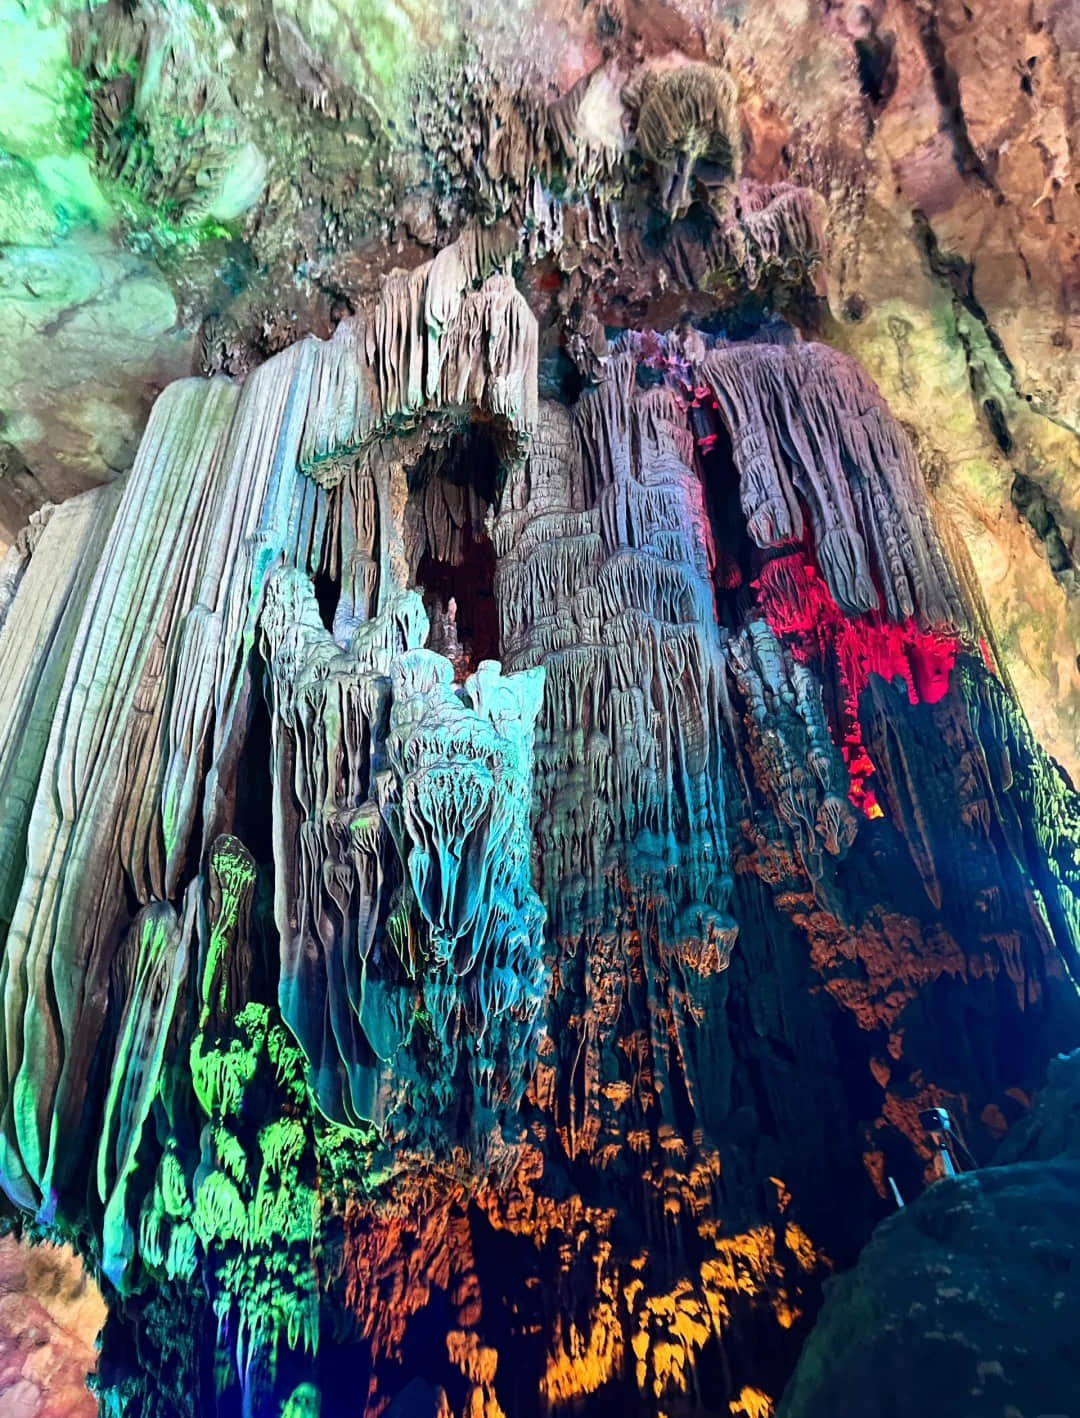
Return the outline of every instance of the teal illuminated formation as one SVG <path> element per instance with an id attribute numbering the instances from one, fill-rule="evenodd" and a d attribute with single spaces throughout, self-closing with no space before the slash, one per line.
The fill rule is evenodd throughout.
<path id="1" fill-rule="evenodd" d="M 774 1413 L 833 1269 L 847 1268 L 898 1194 L 914 1200 L 937 1165 L 920 1112 L 948 1110 L 975 1164 L 1026 1111 L 1053 1055 L 1080 1039 L 1080 803 L 1065 773 L 1036 745 L 1003 671 L 965 553 L 929 496 L 912 443 L 865 370 L 795 316 L 812 300 L 823 241 L 820 200 L 798 185 L 743 178 L 737 85 L 715 64 L 647 65 L 620 90 L 602 68 L 545 108 L 514 168 L 490 125 L 483 204 L 429 259 L 389 271 L 324 340 L 307 335 L 239 371 L 171 382 L 155 401 L 130 473 L 35 514 L 0 570 L 0 1182 L 17 1224 L 73 1243 L 101 1283 L 109 1308 L 95 1389 L 107 1418 L 500 1418 Z M 168 125 L 179 81 L 162 54 L 162 88 L 127 94 L 126 70 L 102 39 L 83 53 L 95 156 L 162 225 L 193 233 L 248 209 L 263 185 L 265 159 L 228 96 L 209 85 L 196 131 Z M 668 312 L 605 307 L 588 262 L 623 222 L 679 297 Z M 606 141 L 605 114 L 633 115 L 635 143 Z M 205 159 L 194 188 L 175 145 L 191 140 Z"/>

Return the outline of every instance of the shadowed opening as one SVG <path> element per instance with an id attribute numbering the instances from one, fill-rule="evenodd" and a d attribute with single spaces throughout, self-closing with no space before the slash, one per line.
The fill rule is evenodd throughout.
<path id="1" fill-rule="evenodd" d="M 459 683 L 485 659 L 499 658 L 498 618 L 494 592 L 495 558 L 486 523 L 500 480 L 500 462 L 497 447 L 488 425 L 474 423 L 467 426 L 440 455 L 425 460 L 411 476 L 406 525 L 415 569 L 415 582 L 422 595 L 431 624 L 428 646 L 452 659 Z"/>

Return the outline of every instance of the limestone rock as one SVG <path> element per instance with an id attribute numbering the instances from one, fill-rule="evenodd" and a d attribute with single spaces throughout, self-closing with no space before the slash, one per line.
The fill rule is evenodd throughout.
<path id="1" fill-rule="evenodd" d="M 937 1182 L 927 1193 L 880 1225 L 852 1271 L 828 1283 L 824 1307 L 778 1411 L 781 1418 L 815 1418 L 856 1404 L 867 1417 L 915 1411 L 942 1418 L 1019 1413 L 1069 1413 L 1080 1371 L 1069 1312 L 1077 1297 L 1076 1254 L 1080 1201 L 1080 1159 L 1076 1135 L 1078 1056 L 1056 1061 L 1048 1089 L 1031 1120 L 1038 1132 L 1013 1160 Z"/>
<path id="2" fill-rule="evenodd" d="M 95 1342 L 105 1317 L 105 1306 L 78 1259 L 68 1249 L 45 1244 L 30 1246 L 9 1235 L 0 1240 L 0 1406 L 14 1418 L 92 1418 L 97 1411 L 96 1401 L 86 1388 L 86 1378 L 96 1365 Z"/>
<path id="3" fill-rule="evenodd" d="M 0 1189 L 36 1230 L 77 1244 L 109 1304 L 97 1383 L 105 1413 L 168 1417 L 429 1412 L 447 1418 L 580 1412 L 769 1414 L 792 1371 L 831 1272 L 851 1265 L 898 1188 L 948 1236 L 1018 1207 L 1017 1162 L 915 1201 L 934 1170 L 920 1111 L 947 1105 L 980 1163 L 1009 1130 L 1021 1155 L 1048 1127 L 1023 1117 L 1052 1057 L 1080 1031 L 1080 800 L 1059 760 L 1075 766 L 1075 427 L 1070 350 L 1069 20 L 1060 5 L 984 23 L 951 0 L 715 5 L 546 0 L 422 7 L 268 0 L 107 3 L 0 14 L 27 61 L 18 74 L 4 57 L 0 373 L 6 369 L 0 594 Z M 906 1286 L 939 1243 L 922 1231 L 895 1271 Z M 957 1262 L 983 1287 L 981 1240 Z M 1005 1382 L 980 1353 L 971 1386 Z"/>

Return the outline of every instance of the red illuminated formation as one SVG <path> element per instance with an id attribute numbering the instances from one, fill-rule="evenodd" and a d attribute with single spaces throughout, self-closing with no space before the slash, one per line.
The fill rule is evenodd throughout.
<path id="1" fill-rule="evenodd" d="M 759 595 L 759 603 L 772 630 L 786 639 L 798 660 L 826 673 L 834 665 L 843 686 L 843 722 L 836 727 L 851 780 L 850 798 L 870 819 L 882 816 L 882 810 L 868 780 L 875 770 L 865 746 L 858 716 L 859 698 L 874 674 L 888 681 L 902 679 L 911 705 L 938 703 L 948 692 L 950 676 L 960 649 L 960 636 L 943 629 L 921 630 L 911 616 L 898 625 L 875 612 L 849 618 L 840 610 L 805 545 L 768 561 L 753 584 Z"/>

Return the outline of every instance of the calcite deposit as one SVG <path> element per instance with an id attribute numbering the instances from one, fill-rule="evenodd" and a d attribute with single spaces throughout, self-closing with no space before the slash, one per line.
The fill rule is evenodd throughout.
<path id="1" fill-rule="evenodd" d="M 76 1248 L 107 1306 L 93 1385 L 102 1414 L 169 1418 L 773 1414 L 833 1275 L 849 1269 L 880 1219 L 927 1188 L 943 1164 L 924 1114 L 945 1109 L 974 1168 L 1025 1115 L 1055 1053 L 1080 1039 L 1080 803 L 1064 763 L 1075 765 L 1070 460 L 1075 461 L 1071 378 L 992 296 L 993 245 L 1034 241 L 1021 148 L 1039 144 L 1049 166 L 1039 206 L 1067 225 L 1068 17 L 1062 7 L 1005 28 L 1005 51 L 1033 49 L 1004 127 L 973 97 L 965 15 L 942 4 L 516 7 L 482 15 L 291 3 L 109 4 L 4 20 L 61 89 L 68 145 L 116 221 L 54 233 L 46 266 L 67 273 L 85 243 L 114 243 L 176 302 L 167 340 L 148 316 L 141 374 L 106 342 L 97 369 L 77 369 L 66 307 L 20 324 L 19 342 L 55 354 L 56 378 L 13 400 L 0 498 L 11 542 L 0 571 L 0 1184 L 13 1228 Z M 133 460 L 50 434 L 49 401 L 84 383 L 126 389 L 126 422 L 95 408 Z M 59 182 L 47 106 L 19 130 L 22 182 Z M 821 1412 L 834 1390 L 812 1390 L 817 1336 L 788 1396 L 789 1412 Z M 1030 115 L 1038 84 L 1054 82 L 1062 124 Z M 1044 256 L 1064 273 L 1072 235 L 1038 230 Z M 1061 273 L 1057 350 L 1071 347 L 1068 278 Z M 84 305 L 109 326 L 108 300 L 87 285 Z"/>

